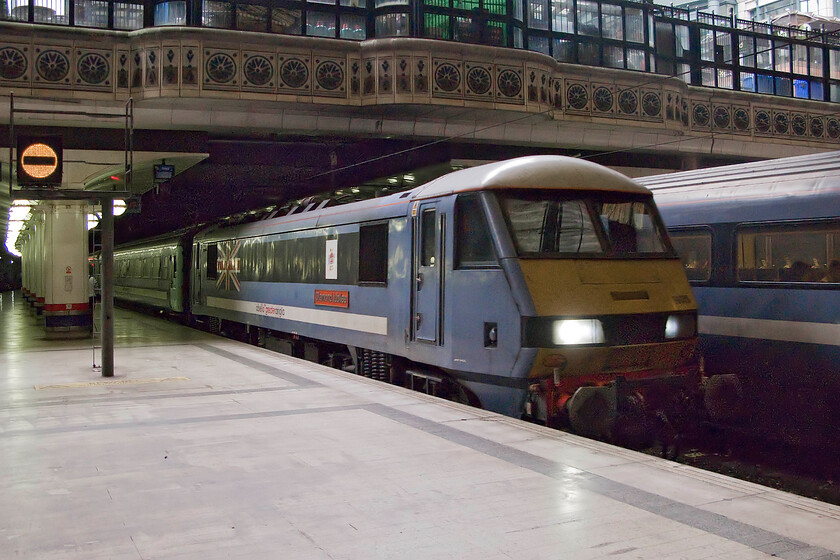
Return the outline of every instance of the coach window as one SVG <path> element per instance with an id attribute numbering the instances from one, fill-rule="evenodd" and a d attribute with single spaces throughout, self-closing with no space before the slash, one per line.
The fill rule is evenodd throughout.
<path id="1" fill-rule="evenodd" d="M 705 282 L 710 279 L 711 269 L 711 232 L 704 230 L 697 230 L 693 231 L 675 231 L 670 233 L 672 245 L 681 258 L 688 281 Z"/>
<path id="2" fill-rule="evenodd" d="M 435 256 L 437 239 L 436 230 L 436 211 L 432 209 L 428 210 L 424 210 L 421 217 L 421 259 L 420 266 L 427 267 L 435 267 Z"/>
<path id="3" fill-rule="evenodd" d="M 495 266 L 496 262 L 488 225 L 478 197 L 473 195 L 460 195 L 456 201 L 456 217 L 456 245 L 455 249 L 456 259 L 456 268 L 473 268 Z"/>
<path id="4" fill-rule="evenodd" d="M 387 283 L 388 253 L 388 223 L 361 226 L 359 234 L 359 283 L 370 283 L 383 284 Z"/>
<path id="5" fill-rule="evenodd" d="M 740 228 L 738 232 L 738 280 L 743 281 L 757 281 L 791 283 L 840 283 L 840 224 L 799 224 L 794 225 L 774 225 L 752 226 Z"/>
<path id="6" fill-rule="evenodd" d="M 218 247 L 215 243 L 207 245 L 207 260 L 206 265 L 207 275 L 207 279 L 212 280 L 216 280 L 218 275 L 217 272 Z"/>

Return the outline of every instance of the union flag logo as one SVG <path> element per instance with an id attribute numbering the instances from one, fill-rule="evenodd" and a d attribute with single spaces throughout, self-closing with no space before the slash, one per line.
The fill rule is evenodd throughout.
<path id="1" fill-rule="evenodd" d="M 216 287 L 221 289 L 224 284 L 224 290 L 230 290 L 232 283 L 236 291 L 240 291 L 240 283 L 236 275 L 240 272 L 240 259 L 237 255 L 241 245 L 241 240 L 237 240 L 235 244 L 231 247 L 231 241 L 218 245 L 218 252 L 217 267 L 218 275 Z"/>

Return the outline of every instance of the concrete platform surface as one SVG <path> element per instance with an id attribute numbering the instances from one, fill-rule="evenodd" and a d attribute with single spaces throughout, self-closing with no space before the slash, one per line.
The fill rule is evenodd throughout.
<path id="1" fill-rule="evenodd" d="M 36 319 L 11 293 L 0 298 L 0 462 L 0 559 L 397 559 L 764 559 L 840 559 L 840 508 L 451 403 L 122 310 L 117 312 L 116 376 L 105 380 L 93 369 L 90 341 L 58 342 L 44 340 Z"/>

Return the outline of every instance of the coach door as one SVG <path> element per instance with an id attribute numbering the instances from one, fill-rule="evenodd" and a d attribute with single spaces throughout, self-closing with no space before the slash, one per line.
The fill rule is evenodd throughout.
<path id="1" fill-rule="evenodd" d="M 439 212 L 436 203 L 420 204 L 414 217 L 415 235 L 413 298 L 413 326 L 414 340 L 434 344 L 440 344 L 441 319 L 440 314 L 442 268 L 442 229 L 443 217 Z"/>

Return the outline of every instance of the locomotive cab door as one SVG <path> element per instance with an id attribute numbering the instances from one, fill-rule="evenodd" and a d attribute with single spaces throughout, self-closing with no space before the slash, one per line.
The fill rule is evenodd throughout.
<path id="1" fill-rule="evenodd" d="M 415 228 L 414 245 L 414 275 L 412 289 L 412 326 L 413 340 L 436 345 L 441 344 L 441 316 L 440 307 L 442 287 L 442 266 L 443 216 L 439 211 L 436 203 L 421 203 L 413 219 Z"/>

